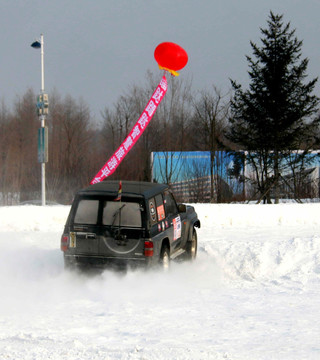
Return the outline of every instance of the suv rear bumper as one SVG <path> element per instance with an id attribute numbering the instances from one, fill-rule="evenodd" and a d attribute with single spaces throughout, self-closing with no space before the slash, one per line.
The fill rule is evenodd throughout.
<path id="1" fill-rule="evenodd" d="M 68 255 L 64 254 L 64 263 L 66 269 L 84 269 L 88 268 L 107 269 L 124 269 L 142 267 L 146 267 L 150 265 L 150 258 L 143 257 L 141 258 L 122 258 L 108 257 L 96 256 L 74 255 Z"/>

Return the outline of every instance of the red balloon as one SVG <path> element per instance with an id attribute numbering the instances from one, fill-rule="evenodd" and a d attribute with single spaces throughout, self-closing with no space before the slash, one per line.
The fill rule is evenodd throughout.
<path id="1" fill-rule="evenodd" d="M 160 67 L 166 70 L 172 70 L 175 72 L 185 67 L 188 61 L 188 57 L 187 53 L 183 48 L 176 44 L 171 42 L 163 42 L 156 47 L 154 54 L 155 59 Z"/>

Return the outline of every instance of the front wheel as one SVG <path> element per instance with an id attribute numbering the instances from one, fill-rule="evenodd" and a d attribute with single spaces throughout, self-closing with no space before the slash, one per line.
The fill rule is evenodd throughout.
<path id="1" fill-rule="evenodd" d="M 168 270 L 170 266 L 170 252 L 168 246 L 164 245 L 161 250 L 159 264 L 163 270 Z"/>
<path id="2" fill-rule="evenodd" d="M 195 229 L 193 229 L 193 231 L 192 236 L 190 240 L 188 240 L 186 247 L 186 256 L 187 260 L 193 260 L 196 258 L 197 252 L 197 234 Z"/>

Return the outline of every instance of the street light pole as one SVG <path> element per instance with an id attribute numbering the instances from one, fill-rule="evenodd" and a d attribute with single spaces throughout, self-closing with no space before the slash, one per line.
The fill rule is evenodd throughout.
<path id="1" fill-rule="evenodd" d="M 43 34 L 40 35 L 41 52 L 41 93 L 44 93 L 44 45 Z"/>
<path id="2" fill-rule="evenodd" d="M 42 33 L 40 38 L 41 48 L 41 93 L 43 96 L 44 92 L 44 44 L 43 35 Z M 42 206 L 46 206 L 46 200 L 45 175 L 45 161 L 42 161 L 41 166 L 41 186 L 42 192 L 41 190 L 42 196 Z M 44 111 L 42 111 L 41 118 L 41 125 L 42 131 L 45 131 L 45 116 Z"/>
<path id="3" fill-rule="evenodd" d="M 46 116 L 48 113 L 48 107 L 49 103 L 48 100 L 48 96 L 45 92 L 44 87 L 44 44 L 43 33 L 40 37 L 40 42 L 38 41 L 32 42 L 31 46 L 36 49 L 41 49 L 41 85 L 40 94 L 37 99 L 37 108 L 39 119 L 41 122 L 41 127 L 38 133 L 38 160 L 41 164 L 41 188 L 42 206 L 46 205 L 46 199 L 45 176 L 45 163 L 48 162 L 48 130 L 45 124 Z"/>

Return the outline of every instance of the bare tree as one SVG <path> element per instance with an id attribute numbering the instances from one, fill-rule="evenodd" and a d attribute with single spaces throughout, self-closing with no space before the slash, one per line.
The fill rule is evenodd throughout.
<path id="1" fill-rule="evenodd" d="M 18 191 L 20 195 L 20 201 L 34 199 L 40 191 L 40 171 L 37 160 L 37 137 L 39 122 L 36 114 L 35 103 L 35 93 L 30 89 L 21 97 L 17 98 L 16 103 L 15 101 L 13 116 L 10 122 L 10 133 L 12 136 L 12 141 L 9 148 L 10 150 L 11 171 L 12 180 L 16 185 L 16 191 Z"/>
<path id="2" fill-rule="evenodd" d="M 87 169 L 91 156 L 91 152 L 90 148 L 92 136 L 90 109 L 82 99 L 75 101 L 71 96 L 67 96 L 62 102 L 58 94 L 52 96 L 50 111 L 50 116 L 48 120 L 50 127 L 48 174 L 47 180 L 49 192 L 53 198 L 62 202 L 70 202 L 76 190 L 84 186 L 89 184 L 90 175 Z"/>
<path id="3" fill-rule="evenodd" d="M 190 113 L 191 85 L 178 79 L 173 79 L 169 78 L 168 92 L 162 101 L 141 139 L 135 145 L 134 151 L 130 152 L 117 171 L 117 177 L 141 180 L 151 181 L 151 172 L 150 153 L 155 150 L 168 151 L 182 150 L 186 146 L 186 142 L 188 138 L 187 128 L 191 117 Z M 147 85 L 144 87 L 132 86 L 127 93 L 119 98 L 112 111 L 106 108 L 102 114 L 103 118 L 103 123 L 101 133 L 105 143 L 104 147 L 108 155 L 105 157 L 111 156 L 113 152 L 127 136 L 133 125 L 139 118 L 152 94 L 157 85 L 158 80 L 149 72 L 147 75 Z"/>
<path id="4" fill-rule="evenodd" d="M 211 194 L 209 190 L 208 183 L 210 169 L 207 165 L 207 163 L 200 163 L 194 160 L 191 165 L 187 170 L 188 171 L 187 175 L 188 181 L 187 180 L 189 195 L 189 201 L 196 202 L 207 202 L 212 199 Z"/>
<path id="5" fill-rule="evenodd" d="M 194 108 L 193 133 L 195 134 L 194 141 L 197 145 L 199 150 L 203 150 L 210 151 L 210 192 L 212 201 L 214 201 L 214 194 L 216 189 L 217 197 L 217 201 L 220 203 L 222 194 L 220 190 L 222 188 L 221 177 L 214 177 L 214 173 L 220 169 L 214 169 L 219 163 L 216 158 L 219 150 L 225 149 L 225 142 L 224 133 L 227 126 L 227 122 L 229 111 L 229 105 L 230 103 L 228 94 L 224 95 L 213 85 L 213 92 L 205 91 L 200 92 L 200 98 L 194 102 Z"/>
<path id="6" fill-rule="evenodd" d="M 13 178 L 11 178 L 9 173 L 10 169 L 10 157 L 12 156 L 11 152 L 9 148 L 11 143 L 14 138 L 14 135 L 11 131 L 10 121 L 11 117 L 3 99 L 2 99 L 1 103 L 0 114 L 0 169 L 1 173 L 0 178 L 0 203 L 4 205 L 8 205 L 12 203 L 12 198 L 11 194 L 19 190 L 14 191 L 13 184 Z"/>

